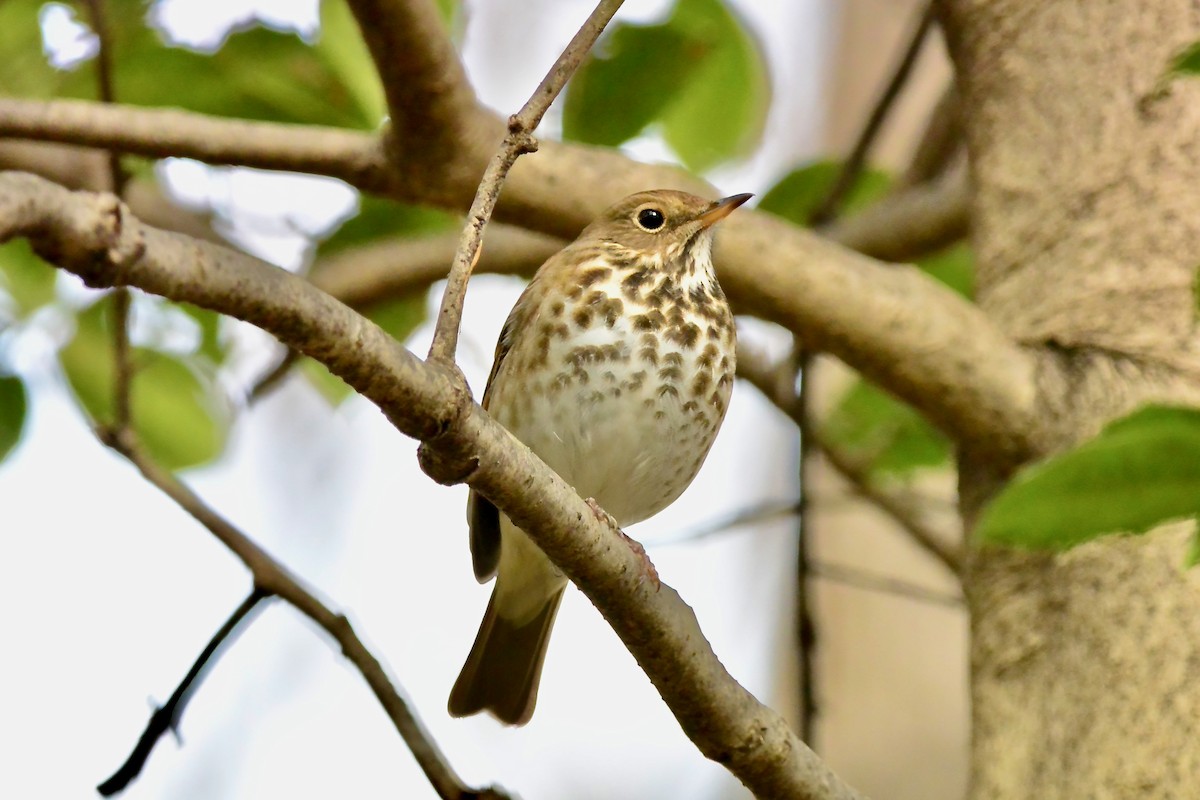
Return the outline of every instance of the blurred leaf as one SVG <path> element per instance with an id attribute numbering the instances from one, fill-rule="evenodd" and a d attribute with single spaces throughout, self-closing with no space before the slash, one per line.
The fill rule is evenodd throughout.
<path id="1" fill-rule="evenodd" d="M 983 542 L 1039 549 L 1066 549 L 1107 533 L 1142 533 L 1165 521 L 1200 515 L 1200 410 L 1191 408 L 1148 406 L 1107 426 L 1099 435 L 1076 448 L 1021 470 L 982 512 L 975 535 Z"/>
<path id="2" fill-rule="evenodd" d="M 1168 72 L 1178 75 L 1189 76 L 1200 75 L 1200 42 L 1195 42 L 1181 51 L 1172 59 Z"/>
<path id="3" fill-rule="evenodd" d="M 0 461 L 4 460 L 20 441 L 22 435 L 27 413 L 27 396 L 25 387 L 21 379 L 15 376 L 0 375 Z"/>
<path id="4" fill-rule="evenodd" d="M 634 137 L 659 116 L 685 85 L 694 66 L 694 60 L 688 57 L 689 43 L 681 31 L 669 25 L 641 26 L 617 24 L 603 46 L 604 55 L 589 60 L 570 83 L 564 100 L 563 121 L 564 137 L 594 144 L 615 147 Z"/>
<path id="5" fill-rule="evenodd" d="M 321 30 L 315 48 L 318 55 L 346 89 L 364 119 L 382 120 L 387 112 L 384 91 L 377 72 L 348 4 L 340 0 L 322 0 L 320 11 Z"/>
<path id="6" fill-rule="evenodd" d="M 229 425 L 229 414 L 214 380 L 195 368 L 194 362 L 145 348 L 133 348 L 132 355 L 135 371 L 131 394 L 133 426 L 144 446 L 165 467 L 174 470 L 205 463 L 217 457 L 224 447 Z M 102 300 L 78 314 L 76 335 L 60 352 L 59 359 L 75 395 L 91 419 L 104 423 L 112 420 L 114 369 L 111 339 L 107 317 L 111 303 Z"/>
<path id="7" fill-rule="evenodd" d="M 721 0 L 677 0 L 670 17 L 661 24 L 648 26 L 619 23 L 611 28 L 594 55 L 589 57 L 568 86 L 564 103 L 564 136 L 590 143 L 615 146 L 634 137 L 654 121 L 661 122 L 664 139 L 688 167 L 698 172 L 748 152 L 761 138 L 770 92 L 766 66 L 757 41 Z"/>
<path id="8" fill-rule="evenodd" d="M 39 19 L 39 12 L 44 4 L 42 0 L 3 0 L 0 4 L 0 53 L 5 54 L 0 60 L 0 94 L 16 96 L 48 96 L 54 94 L 61 82 L 63 73 L 51 66 L 43 52 L 43 42 Z"/>
<path id="9" fill-rule="evenodd" d="M 34 253 L 28 241 L 24 239 L 16 239 L 0 246 L 0 288 L 7 292 L 16 304 L 20 316 L 26 316 L 54 299 L 57 274 L 57 270 Z"/>
<path id="10" fill-rule="evenodd" d="M 921 269 L 959 294 L 969 299 L 973 298 L 974 288 L 974 257 L 970 246 L 964 241 L 923 259 L 917 264 Z"/>
<path id="11" fill-rule="evenodd" d="M 937 467 L 949 462 L 951 450 L 949 441 L 916 411 L 880 389 L 860 378 L 844 394 L 822 425 L 822 430 L 832 443 L 844 449 L 853 458 L 869 463 L 871 471 L 877 473 L 905 474 L 922 467 Z"/>
<path id="12" fill-rule="evenodd" d="M 320 244 L 318 253 L 325 255 L 366 244 L 374 240 L 390 236 L 431 234 L 453 230 L 457 225 L 455 217 L 442 211 L 425 207 L 400 203 L 392 200 L 366 195 L 361 195 L 358 213 L 349 218 Z"/>
<path id="13" fill-rule="evenodd" d="M 842 161 L 822 160 L 794 169 L 777 182 L 762 198 L 757 208 L 773 213 L 799 225 L 807 225 L 813 213 L 825 200 L 832 188 L 842 168 Z M 891 178 L 886 172 L 868 167 L 862 170 L 845 197 L 841 209 L 847 213 L 859 210 L 882 197 L 890 188 Z"/>
<path id="14" fill-rule="evenodd" d="M 222 116 L 367 129 L 375 128 L 381 120 L 380 104 L 371 97 L 372 89 L 358 70 L 356 48 L 365 48 L 357 36 L 350 40 L 343 30 L 329 36 L 321 49 L 305 43 L 296 32 L 276 30 L 254 21 L 235 27 L 214 53 L 204 53 L 167 43 L 159 32 L 145 23 L 143 15 L 112 16 L 120 22 L 114 26 L 114 80 L 117 97 L 124 103 L 179 108 Z M 72 97 L 93 98 L 96 90 L 93 70 L 84 68 L 63 74 L 62 84 L 57 93 Z M 342 24 L 334 12 L 336 29 Z"/>
<path id="15" fill-rule="evenodd" d="M 720 0 L 679 0 L 670 22 L 679 25 L 705 55 L 697 66 L 687 87 L 667 109 L 664 118 L 664 138 L 690 170 L 702 171 L 731 158 L 747 155 L 759 141 L 764 127 L 770 98 L 770 87 L 766 64 L 759 44 L 737 18 Z"/>
<path id="16" fill-rule="evenodd" d="M 338 377 L 329 372 L 323 364 L 311 358 L 303 357 L 299 363 L 299 368 L 308 381 L 332 407 L 336 408 L 346 399 L 354 393 L 353 389 Z"/>

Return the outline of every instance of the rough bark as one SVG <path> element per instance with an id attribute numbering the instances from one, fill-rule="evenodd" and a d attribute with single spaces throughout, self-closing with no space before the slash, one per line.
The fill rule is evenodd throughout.
<path id="1" fill-rule="evenodd" d="M 1039 396 L 1046 450 L 1057 450 L 1094 432 L 1102 422 L 1152 398 L 1194 404 L 1200 397 L 1200 376 L 1192 285 L 1200 243 L 1200 83 L 1176 82 L 1161 97 L 1154 91 L 1173 53 L 1200 37 L 1200 9 L 1186 0 L 1072 2 L 1068 0 L 946 0 L 940 8 L 958 73 L 974 185 L 973 212 L 979 303 L 996 323 L 1040 358 Z M 973 707 L 972 796 L 978 798 L 1178 797 L 1194 795 L 1200 744 L 1194 734 L 1200 695 L 1188 679 L 1200 664 L 1200 578 L 1182 569 L 1184 537 L 1177 526 L 1137 539 L 1109 538 L 1057 557 L 976 552 L 967 570 L 972 620 L 971 674 Z M 961 494 L 967 520 L 1006 477 L 1004 467 L 966 453 L 961 460 Z"/>

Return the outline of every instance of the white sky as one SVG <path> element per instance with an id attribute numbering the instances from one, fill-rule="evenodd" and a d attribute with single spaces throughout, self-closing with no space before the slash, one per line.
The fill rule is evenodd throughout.
<path id="1" fill-rule="evenodd" d="M 414 443 L 395 432 L 372 405 L 354 399 L 334 413 L 300 380 L 242 415 L 220 464 L 185 476 L 203 497 L 346 611 L 404 689 L 454 767 L 475 784 L 496 782 L 526 798 L 745 797 L 744 789 L 690 745 L 632 659 L 582 594 L 569 592 L 557 623 L 534 721 L 525 729 L 506 729 L 487 718 L 451 721 L 444 712 L 447 693 L 474 635 L 491 587 L 477 587 L 470 573 L 463 508 L 466 489 L 436 487 L 418 470 Z M 165 699 L 214 630 L 249 590 L 245 572 L 215 540 L 95 442 L 51 372 L 35 369 L 51 343 L 37 340 L 25 346 L 20 365 L 34 368 L 30 429 L 18 453 L 0 466 L 0 604 L 9 610 L 4 680 L 0 680 L 0 731 L 23 738 L 0 779 L 0 793 L 15 796 L 83 797 L 123 761 L 149 718 L 148 698 Z M 163 740 L 125 798 L 434 796 L 365 686 L 323 637 L 287 607 L 273 606 L 228 651 L 192 700 L 182 722 L 183 748 Z M 653 546 L 654 539 L 765 501 L 793 496 L 794 431 L 752 391 L 738 386 L 727 422 L 701 476 L 674 508 L 634 529 L 664 578 L 693 605 L 720 658 L 738 679 L 768 703 L 792 679 L 773 661 L 791 650 L 793 523 L 788 520 L 687 545 Z M 759 191 L 815 147 L 827 7 L 824 0 L 735 2 L 764 42 L 772 65 L 775 94 L 766 139 L 755 159 L 713 175 L 724 191 Z M 592 6 L 591 0 L 500 0 L 472 3 L 465 45 L 467 66 L 484 101 L 506 112 L 520 105 Z M 246 172 L 213 174 L 200 166 L 178 161 L 169 172 L 182 196 L 219 198 L 237 213 L 326 216 L 345 208 L 353 196 L 319 183 Z M 464 328 L 464 366 L 473 387 L 482 387 L 498 330 L 521 285 L 514 280 L 482 276 L 473 281 Z M 280 18 L 312 19 L 314 2 L 166 0 L 160 10 L 169 25 L 202 39 L 251 6 Z M 294 266 L 299 243 L 279 237 L 255 240 L 278 264 Z M 651 19 L 670 3 L 629 1 L 622 18 Z M 646 141 L 635 148 L 641 157 L 667 158 L 661 146 Z M 429 333 L 422 329 L 410 345 L 420 353 Z"/>

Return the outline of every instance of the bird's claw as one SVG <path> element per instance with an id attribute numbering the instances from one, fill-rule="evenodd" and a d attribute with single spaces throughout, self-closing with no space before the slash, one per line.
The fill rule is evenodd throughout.
<path id="1" fill-rule="evenodd" d="M 623 531 L 613 517 L 600 506 L 594 498 L 588 497 L 586 502 L 592 512 L 595 519 L 599 522 L 608 524 L 619 534 L 633 552 L 641 559 L 643 566 L 643 580 L 647 575 L 651 581 L 656 591 L 661 587 L 661 581 L 656 569 L 642 545 Z"/>

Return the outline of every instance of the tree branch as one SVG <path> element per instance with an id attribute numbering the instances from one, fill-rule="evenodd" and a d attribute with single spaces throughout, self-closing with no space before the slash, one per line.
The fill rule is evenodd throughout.
<path id="1" fill-rule="evenodd" d="M 104 442 L 124 456 L 136 467 L 146 480 L 160 490 L 207 529 L 242 561 L 251 572 L 256 590 L 282 598 L 328 633 L 339 645 L 344 656 L 358 669 L 440 798 L 444 800 L 467 800 L 475 798 L 507 800 L 507 795 L 493 787 L 475 791 L 467 788 L 451 767 L 388 676 L 383 666 L 360 640 L 346 617 L 331 610 L 270 555 L 206 504 L 185 485 L 146 454 L 128 431 L 115 431 L 105 436 Z"/>
<path id="2" fill-rule="evenodd" d="M 737 375 L 756 387 L 762 394 L 801 427 L 803 435 L 807 435 L 820 450 L 834 470 L 846 480 L 856 492 L 877 506 L 904 530 L 916 544 L 939 561 L 958 577 L 962 571 L 962 555 L 956 548 L 946 544 L 944 536 L 931 528 L 922 520 L 916 504 L 906 497 L 879 487 L 870 478 L 869 473 L 823 436 L 817 425 L 804 425 L 804 418 L 800 415 L 796 394 L 787 384 L 779 379 L 779 371 L 767 363 L 761 354 L 745 346 L 739 346 L 737 356 Z"/>
<path id="3" fill-rule="evenodd" d="M 351 307 L 360 308 L 427 288 L 433 283 L 446 277 L 458 247 L 459 234 L 436 234 L 423 237 L 401 237 L 352 248 L 317 262 L 308 277 L 314 284 Z M 531 276 L 543 262 L 567 244 L 563 240 L 493 222 L 487 228 L 480 251 L 480 259 L 473 272 Z"/>
<path id="4" fill-rule="evenodd" d="M 385 191 L 387 187 L 387 163 L 376 135 L 326 127 L 228 119 L 185 111 L 73 100 L 53 100 L 49 101 L 0 98 L 0 136 L 90 146 L 155 158 L 189 157 L 213 164 L 225 164 L 317 174 L 340 178 L 366 191 Z"/>
<path id="5" fill-rule="evenodd" d="M 881 260 L 900 263 L 911 261 L 937 251 L 964 238 L 969 231 L 969 205 L 970 195 L 969 176 L 964 157 L 937 178 L 930 181 L 901 188 L 887 195 L 858 212 L 838 220 L 822 230 L 823 234 L 849 248 Z"/>
<path id="6" fill-rule="evenodd" d="M 843 163 L 830 191 L 811 215 L 810 222 L 813 226 L 821 226 L 833 220 L 841 203 L 857 179 L 865 164 L 866 158 L 877 136 L 909 77 L 935 20 L 933 2 L 926 2 L 906 48 L 890 79 L 872 109 L 849 154 Z"/>
<path id="7" fill-rule="evenodd" d="M 495 503 L 548 554 L 597 606 L 649 676 L 687 734 L 706 756 L 724 765 L 758 797 L 852 798 L 859 797 L 790 731 L 784 721 L 734 681 L 711 650 L 691 610 L 671 587 L 648 580 L 643 560 L 626 545 L 618 531 L 596 517 L 574 490 L 481 410 L 443 370 L 421 362 L 379 328 L 295 275 L 229 249 L 143 226 L 112 196 L 73 193 L 31 175 L 0 173 L 0 241 L 19 235 L 28 236 L 38 253 L 95 286 L 132 285 L 177 301 L 193 303 L 255 324 L 296 349 L 315 358 L 381 408 L 393 425 L 445 457 L 445 462 L 470 466 L 460 475 L 439 475 L 443 481 L 464 480 Z M 262 564 L 266 556 L 260 549 L 219 522 L 207 518 L 206 525 L 247 563 Z M 281 570 L 273 565 L 260 585 L 281 594 L 290 586 L 277 583 Z M 345 620 L 321 618 L 335 630 L 341 630 Z"/>
<path id="8" fill-rule="evenodd" d="M 440 309 L 429 354 L 429 360 L 446 365 L 454 364 L 463 306 L 470 274 L 478 259 L 484 231 L 491 217 L 507 174 L 519 156 L 537 151 L 537 142 L 532 135 L 547 110 L 621 5 L 624 0 L 601 0 L 559 57 L 526 103 L 508 122 L 508 133 L 489 165 L 476 191 L 450 272 Z"/>
<path id="9" fill-rule="evenodd" d="M 270 596 L 256 587 L 225 622 L 205 647 L 164 705 L 155 709 L 146 727 L 126 761 L 108 778 L 96 787 L 101 796 L 109 797 L 120 792 L 139 775 L 158 740 L 169 731 L 175 731 L 184 710 L 193 693 L 198 688 L 209 668 L 227 644 L 231 643 L 238 629 L 256 607 Z"/>
<path id="10" fill-rule="evenodd" d="M 714 257 L 724 289 L 738 307 L 799 334 L 809 346 L 832 353 L 918 409 L 958 443 L 1001 460 L 1018 461 L 1040 453 L 1043 419 L 1035 409 L 1037 359 L 1000 331 L 980 309 L 914 269 L 892 267 L 851 252 L 770 214 L 746 211 L 724 222 Z M 476 190 L 479 175 L 466 168 L 443 174 L 448 185 L 398 186 L 382 170 L 374 140 L 363 134 L 303 127 L 225 121 L 182 112 L 98 107 L 94 104 L 61 101 L 44 103 L 4 100 L 0 102 L 0 134 L 39 135 L 57 141 L 117 147 L 146 155 L 175 155 L 285 169 L 301 169 L 344 178 L 361 188 L 416 202 L 457 202 Z M 651 185 L 711 194 L 711 188 L 674 168 L 637 163 L 609 149 L 542 141 L 537 157 L 518 161 L 505 183 L 506 189 L 496 208 L 496 219 L 560 237 L 573 237 L 613 200 Z M 278 155 L 258 146 L 284 148 Z"/>
<path id="11" fill-rule="evenodd" d="M 910 163 L 901 179 L 901 186 L 911 186 L 929 181 L 940 175 L 951 162 L 962 141 L 962 134 L 960 99 L 956 81 L 951 79 L 942 96 L 934 107 L 910 159 Z"/>

